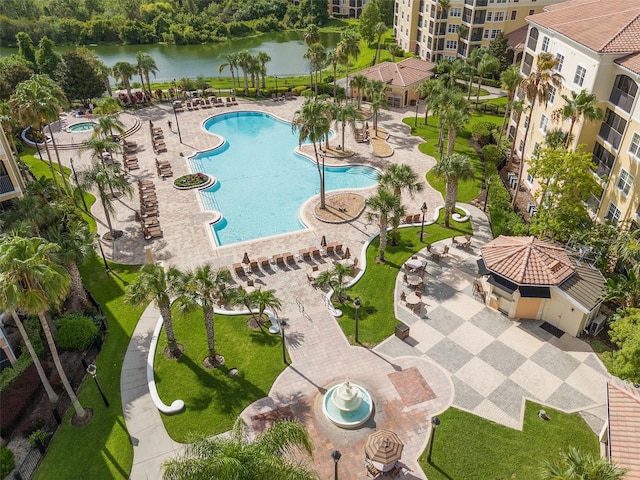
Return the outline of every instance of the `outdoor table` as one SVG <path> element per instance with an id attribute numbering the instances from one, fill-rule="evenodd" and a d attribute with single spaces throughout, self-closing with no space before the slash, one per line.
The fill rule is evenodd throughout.
<path id="1" fill-rule="evenodd" d="M 419 275 L 413 274 L 407 276 L 407 284 L 411 286 L 418 286 L 424 283 L 424 282 L 423 278 Z"/>
<path id="2" fill-rule="evenodd" d="M 410 259 L 405 262 L 405 264 L 409 270 L 415 270 L 421 268 L 423 264 L 422 263 L 419 259 Z"/>

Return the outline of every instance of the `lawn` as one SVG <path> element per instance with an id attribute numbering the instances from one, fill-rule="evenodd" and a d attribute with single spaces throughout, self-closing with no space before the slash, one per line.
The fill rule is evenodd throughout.
<path id="1" fill-rule="evenodd" d="M 394 298 L 395 280 L 404 262 L 426 245 L 426 242 L 433 243 L 454 236 L 458 236 L 472 233 L 471 222 L 461 223 L 451 222 L 451 228 L 447 229 L 439 224 L 433 224 L 425 227 L 425 244 L 420 244 L 418 235 L 420 231 L 420 227 L 399 228 L 400 241 L 398 246 L 388 246 L 385 254 L 386 262 L 382 264 L 377 264 L 375 259 L 379 252 L 379 237 L 375 239 L 367 249 L 367 270 L 360 280 L 348 293 L 352 298 L 359 297 L 362 303 L 359 313 L 359 340 L 361 344 L 368 346 L 376 345 L 394 333 L 395 326 L 399 323 L 394 314 Z M 343 331 L 350 342 L 354 343 L 355 327 L 355 314 L 352 303 L 336 304 L 343 312 L 343 316 L 337 319 Z"/>
<path id="2" fill-rule="evenodd" d="M 470 120 L 457 135 L 455 144 L 454 151 L 470 157 L 474 171 L 474 179 L 459 182 L 458 201 L 464 203 L 468 202 L 478 196 L 482 185 L 483 167 L 480 157 L 470 143 L 471 135 L 471 128 L 476 124 L 482 122 L 490 122 L 499 127 L 503 121 L 501 116 L 483 114 L 472 111 Z M 426 141 L 418 146 L 420 151 L 437 159 L 440 157 L 437 146 L 438 132 L 438 117 L 430 114 L 426 127 L 423 116 L 418 118 L 418 126 L 415 125 L 415 116 L 404 118 L 402 122 L 412 127 L 412 134 L 420 136 Z M 427 174 L 427 180 L 431 186 L 445 195 L 446 186 L 444 182 L 436 178 L 430 170 Z"/>
<path id="3" fill-rule="evenodd" d="M 442 421 L 436 431 L 433 446 L 431 465 L 426 462 L 427 449 L 420 458 L 420 463 L 429 480 L 503 479 L 516 480 L 529 480 L 539 477 L 539 470 L 544 460 L 557 460 L 560 449 L 566 449 L 570 446 L 579 447 L 583 452 L 597 455 L 599 451 L 599 443 L 597 438 L 578 414 L 566 414 L 532 402 L 526 402 L 523 431 L 512 429 L 452 407 L 438 417 Z M 544 409 L 550 417 L 549 421 L 541 420 L 537 414 L 540 409 Z"/>
<path id="4" fill-rule="evenodd" d="M 267 396 L 272 384 L 284 368 L 281 352 L 281 337 L 265 330 L 252 330 L 246 324 L 248 316 L 215 316 L 216 349 L 225 357 L 225 365 L 221 368 L 208 370 L 203 367 L 202 361 L 207 354 L 207 339 L 201 309 L 186 315 L 174 313 L 176 338 L 185 346 L 184 354 L 177 360 L 168 360 L 163 353 L 167 343 L 164 333 L 160 336 L 155 361 L 155 376 L 160 397 L 168 404 L 177 399 L 183 399 L 187 408 L 182 412 L 171 416 L 162 415 L 164 424 L 170 436 L 178 442 L 186 442 L 191 434 L 213 435 L 229 430 L 241 412 L 254 401 Z M 238 368 L 238 376 L 228 376 L 230 368 Z"/>

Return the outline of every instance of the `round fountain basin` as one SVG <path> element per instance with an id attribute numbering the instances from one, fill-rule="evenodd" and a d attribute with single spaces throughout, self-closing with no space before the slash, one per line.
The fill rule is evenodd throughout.
<path id="1" fill-rule="evenodd" d="M 80 122 L 69 125 L 67 128 L 68 132 L 77 133 L 90 132 L 94 130 L 97 125 L 96 122 L 86 121 L 84 122 Z"/>
<path id="2" fill-rule="evenodd" d="M 350 410 L 344 410 L 338 407 L 334 402 L 334 396 L 338 390 L 344 384 L 339 384 L 332 387 L 328 390 L 323 399 L 323 413 L 334 424 L 342 428 L 349 429 L 354 429 L 363 425 L 371 416 L 373 412 L 373 403 L 370 395 L 364 388 L 356 384 L 351 383 L 352 390 L 356 391 L 361 400 L 357 408 Z"/>

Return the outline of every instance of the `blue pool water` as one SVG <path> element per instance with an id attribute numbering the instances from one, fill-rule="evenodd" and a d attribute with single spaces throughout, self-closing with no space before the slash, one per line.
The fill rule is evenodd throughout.
<path id="1" fill-rule="evenodd" d="M 218 180 L 215 185 L 200 192 L 204 208 L 221 212 L 224 218 L 212 227 L 219 246 L 300 230 L 305 228 L 298 218 L 298 212 L 303 203 L 311 197 L 319 193 L 319 177 L 316 165 L 305 157 L 295 154 L 294 150 L 298 144 L 298 134 L 292 132 L 291 124 L 259 112 L 234 112 L 217 116 L 206 121 L 204 127 L 209 131 L 225 138 L 227 143 L 214 150 L 199 153 L 190 159 L 192 170 L 213 175 Z M 377 183 L 377 170 L 363 166 L 326 168 L 325 187 L 327 192 L 338 189 L 371 187 Z"/>

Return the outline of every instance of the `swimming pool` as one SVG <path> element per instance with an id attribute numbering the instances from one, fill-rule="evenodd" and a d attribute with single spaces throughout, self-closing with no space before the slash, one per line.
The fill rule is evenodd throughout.
<path id="1" fill-rule="evenodd" d="M 221 221 L 213 225 L 213 232 L 218 245 L 224 245 L 301 230 L 305 227 L 298 218 L 298 212 L 303 203 L 319 192 L 319 177 L 315 163 L 293 151 L 298 146 L 298 134 L 292 132 L 291 125 L 270 115 L 258 112 L 233 112 L 216 116 L 205 121 L 203 128 L 227 139 L 223 145 L 211 151 L 201 152 L 190 158 L 192 171 L 207 173 L 217 178 L 217 184 L 199 192 L 205 209 L 220 211 L 223 216 Z M 325 183 L 326 191 L 369 187 L 376 184 L 378 173 L 374 168 L 363 166 L 345 166 L 341 167 L 326 167 Z"/>
<path id="2" fill-rule="evenodd" d="M 94 130 L 97 125 L 95 122 L 86 121 L 84 122 L 80 122 L 72 124 L 67 127 L 68 131 L 75 133 L 89 132 Z"/>

